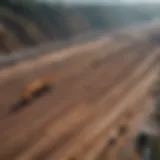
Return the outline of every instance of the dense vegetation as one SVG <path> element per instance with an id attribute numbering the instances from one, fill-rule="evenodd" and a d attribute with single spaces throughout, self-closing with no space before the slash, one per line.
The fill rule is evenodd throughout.
<path id="1" fill-rule="evenodd" d="M 61 39 L 65 39 L 76 36 L 78 34 L 83 34 L 89 31 L 93 31 L 97 29 L 109 29 L 118 27 L 130 24 L 153 19 L 160 16 L 159 6 L 155 5 L 150 6 L 138 5 L 133 6 L 121 5 L 113 5 L 99 6 L 95 5 L 85 6 L 70 6 L 56 5 L 26 0 L 17 1 L 15 0 L 0 0 L 0 20 L 1 24 L 0 29 L 0 53 L 5 53 L 3 52 L 9 53 L 12 51 L 23 47 L 36 45 L 42 43 L 47 42 L 52 40 L 53 42 Z"/>

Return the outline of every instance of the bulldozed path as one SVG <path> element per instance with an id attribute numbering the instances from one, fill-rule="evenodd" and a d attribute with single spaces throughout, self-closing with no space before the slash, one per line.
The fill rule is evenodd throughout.
<path id="1" fill-rule="evenodd" d="M 147 91 L 154 78 L 154 61 L 156 57 L 160 52 L 160 48 L 150 43 L 144 38 L 142 32 L 141 39 L 135 39 L 130 36 L 120 40 L 115 37 L 104 37 L 96 47 L 96 42 L 90 48 L 82 50 L 73 50 L 77 53 L 61 61 L 50 63 L 37 68 L 20 73 L 10 77 L 9 80 L 4 81 L 0 88 L 0 102 L 1 106 L 0 111 L 0 140 L 0 159 L 7 160 L 42 160 L 46 159 L 51 160 L 53 159 L 58 160 L 60 159 L 67 160 L 72 157 L 83 160 L 102 159 L 106 159 L 102 156 L 101 151 L 106 149 L 105 146 L 109 132 L 118 126 L 119 122 L 125 117 L 126 113 L 136 106 L 135 113 L 139 113 L 141 104 L 145 101 Z M 49 75 L 55 77 L 55 83 L 52 84 L 52 91 L 36 100 L 27 107 L 17 113 L 11 114 L 9 112 L 13 103 L 15 103 L 21 95 L 24 85 L 38 77 Z M 134 37 L 137 34 L 133 33 Z M 132 121 L 132 118 L 127 122 Z"/>

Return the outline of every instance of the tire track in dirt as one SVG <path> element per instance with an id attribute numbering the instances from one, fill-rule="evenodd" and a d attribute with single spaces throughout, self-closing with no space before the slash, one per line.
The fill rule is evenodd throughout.
<path id="1" fill-rule="evenodd" d="M 58 158 L 57 156 L 56 158 Z M 70 147 L 68 146 L 68 147 Z M 82 136 L 83 137 L 83 136 Z M 71 146 L 72 146 L 72 145 Z M 84 146 L 83 147 L 84 147 Z M 72 148 L 72 147 L 71 147 Z M 53 158 L 53 157 L 52 157 Z M 54 157 L 55 158 L 55 157 Z M 60 158 L 60 157 L 59 158 Z M 69 157 L 68 157 L 69 158 Z M 62 159 L 63 159 L 63 158 Z"/>
<path id="2" fill-rule="evenodd" d="M 7 113 L 9 108 L 13 102 L 16 102 L 19 98 L 21 93 L 19 91 L 23 89 L 24 85 L 30 81 L 34 80 L 34 79 L 43 76 L 41 75 L 46 76 L 52 74 L 60 84 L 56 84 L 56 85 L 60 85 L 63 83 L 70 83 L 71 80 L 79 80 L 77 79 L 81 77 L 79 76 L 86 76 L 91 68 L 90 64 L 91 66 L 92 61 L 95 61 L 98 57 L 102 57 L 106 59 L 112 57 L 117 53 L 120 48 L 124 51 L 126 47 L 127 48 L 132 46 L 134 45 L 128 46 L 128 43 L 119 43 L 115 48 L 111 48 L 106 53 L 103 48 L 100 50 L 100 54 L 95 51 L 92 53 L 86 53 L 84 56 L 84 53 L 83 53 L 77 57 L 72 57 L 71 60 L 67 60 L 67 61 L 60 64 L 62 67 L 59 68 L 54 70 L 55 67 L 53 66 L 44 67 L 44 69 L 39 69 L 39 73 L 38 71 L 33 71 L 29 74 L 23 75 L 23 74 L 10 82 L 11 83 L 8 82 L 0 91 L 0 97 L 2 97 L 5 95 L 7 95 L 8 100 L 6 101 L 5 97 L 3 101 L 3 98 L 0 105 L 5 106 L 0 108 L 0 113 L 1 119 L 4 119 Z M 71 66 L 73 66 L 74 69 L 71 69 Z M 86 63 L 84 64 L 82 66 L 82 63 Z M 80 60 L 81 58 L 81 61 L 77 61 Z"/>
<path id="3" fill-rule="evenodd" d="M 149 88 L 148 86 L 145 90 L 146 92 L 138 97 L 139 98 L 135 99 L 134 103 L 129 105 L 130 107 L 124 112 L 124 116 L 121 116 L 115 124 L 115 125 L 110 127 L 106 135 L 98 140 L 97 141 L 90 150 L 88 154 L 93 155 L 94 152 L 96 156 L 92 157 L 93 159 L 94 160 L 99 160 L 110 159 L 114 159 L 112 158 L 117 156 L 114 154 L 116 154 L 122 145 L 125 140 L 124 139 L 130 135 L 131 130 L 135 130 L 134 129 L 132 126 L 140 120 L 136 118 L 141 116 L 139 115 L 142 115 L 142 110 L 143 112 L 145 108 L 146 110 L 146 105 L 148 102 L 148 92 Z M 111 131 L 116 131 L 119 127 L 122 124 L 126 124 L 128 128 L 127 130 L 129 130 L 123 135 L 119 136 L 114 146 L 109 146 L 107 142 L 108 138 L 107 137 Z M 155 75 L 154 72 L 153 75 Z M 129 112 L 129 117 L 128 115 Z"/>
<path id="4" fill-rule="evenodd" d="M 135 105 L 135 107 L 133 111 L 133 115 L 131 119 L 130 118 L 128 122 L 127 123 L 127 124 L 129 128 L 129 132 L 125 135 L 119 138 L 116 145 L 111 150 L 108 155 L 106 155 L 107 157 L 106 158 L 109 159 L 117 160 L 118 159 L 123 157 L 120 157 L 119 152 L 121 149 L 122 148 L 126 145 L 127 145 L 127 141 L 128 143 L 133 135 L 133 131 L 134 133 L 136 129 L 136 127 L 140 121 L 141 121 L 143 116 L 145 116 L 146 112 L 149 112 L 145 110 L 148 110 L 149 101 L 146 92 L 141 99 L 139 104 Z M 131 153 L 133 154 L 129 156 L 131 157 L 129 158 L 134 158 L 136 154 Z M 130 155 L 126 153 L 126 158 Z M 101 160 L 105 159 L 104 158 L 102 159 Z"/>
<path id="5" fill-rule="evenodd" d="M 58 144 L 58 143 L 57 142 L 57 144 Z M 39 158 L 40 158 L 40 157 L 39 156 Z M 42 159 L 43 159 L 43 158 L 42 157 Z"/>
<path id="6" fill-rule="evenodd" d="M 28 115 L 29 115 L 29 114 L 28 113 Z M 23 132 L 23 131 L 22 130 L 22 132 Z"/>
<path id="7" fill-rule="evenodd" d="M 116 120 L 118 121 L 119 120 L 118 117 L 121 117 L 126 108 L 127 108 L 128 104 L 123 105 L 125 104 L 122 103 L 127 103 L 124 101 L 121 103 L 123 104 L 121 107 L 117 108 L 118 109 L 108 116 L 113 118 L 103 117 L 104 120 L 102 121 L 101 119 L 101 123 L 100 123 L 93 127 L 96 127 L 97 125 L 97 131 L 95 130 L 93 131 L 92 129 L 92 137 L 94 132 L 98 132 L 97 136 L 93 137 L 95 138 L 93 139 L 88 136 L 83 137 L 83 143 L 84 141 L 83 148 L 81 145 L 81 150 L 79 146 L 78 145 L 79 151 L 77 150 L 76 152 L 74 151 L 75 154 L 73 154 L 73 145 L 70 149 L 70 151 L 68 150 L 71 154 L 64 155 L 65 153 L 60 156 L 60 155 L 55 159 L 60 158 L 66 160 L 70 157 L 77 157 L 78 159 L 91 160 L 92 160 L 96 153 L 95 151 L 89 154 L 84 157 L 83 157 L 87 149 L 88 148 L 92 147 L 93 143 L 94 143 L 95 139 L 101 139 L 103 136 L 103 141 L 105 136 L 106 138 L 107 133 L 109 128 L 107 127 L 112 126 L 113 126 Z M 149 75 L 150 80 L 147 81 L 146 80 L 145 78 L 145 84 L 142 80 L 143 83 L 140 84 L 138 88 L 141 88 L 142 85 L 144 88 L 144 83 L 146 88 L 146 84 L 148 84 L 148 81 L 152 80 L 151 79 L 151 76 Z M 131 102 L 129 104 L 133 103 L 133 96 L 129 98 Z M 131 92 L 132 94 L 137 95 L 137 91 L 135 94 L 135 90 Z M 115 116 L 117 112 L 117 115 L 119 112 L 119 116 Z M 47 160 L 54 158 L 56 157 L 54 156 Z M 87 146 L 87 142 L 88 140 L 89 144 Z M 102 127 L 104 129 L 99 129 Z M 76 145 L 75 148 L 77 147 Z"/>

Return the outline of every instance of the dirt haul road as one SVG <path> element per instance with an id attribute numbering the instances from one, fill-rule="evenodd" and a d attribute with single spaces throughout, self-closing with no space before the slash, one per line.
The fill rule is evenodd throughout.
<path id="1" fill-rule="evenodd" d="M 143 32 L 137 34 L 133 31 L 133 38 L 130 32 L 130 36 L 125 35 L 120 37 L 112 36 L 102 38 L 84 45 L 70 48 L 66 50 L 62 50 L 59 57 L 58 53 L 52 56 L 41 59 L 34 62 L 26 62 L 7 70 L 3 70 L 0 79 L 1 84 L 0 87 L 0 141 L 0 159 L 7 160 L 27 160 L 31 159 L 35 160 L 52 159 L 58 160 L 61 159 L 66 160 L 73 156 L 79 159 L 95 159 L 105 145 L 107 139 L 107 135 L 111 128 L 116 126 L 119 118 L 124 116 L 126 111 L 133 107 L 146 92 L 153 79 L 154 75 L 153 68 L 155 59 L 160 50 L 157 46 L 150 43 L 146 37 L 146 30 L 144 36 Z M 24 85 L 38 77 L 49 75 L 55 76 L 55 81 L 52 85 L 53 89 L 48 93 L 35 100 L 25 108 L 18 112 L 11 114 L 9 112 L 12 106 L 19 98 L 22 92 Z"/>

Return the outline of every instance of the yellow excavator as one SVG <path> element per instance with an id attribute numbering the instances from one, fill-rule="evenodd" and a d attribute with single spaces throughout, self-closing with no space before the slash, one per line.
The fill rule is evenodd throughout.
<path id="1" fill-rule="evenodd" d="M 49 76 L 47 77 L 45 77 L 37 79 L 33 81 L 25 86 L 20 99 L 12 108 L 12 111 L 16 111 L 26 105 L 33 100 L 39 97 L 43 94 L 50 91 L 51 90 L 51 86 L 55 81 L 53 77 Z"/>

